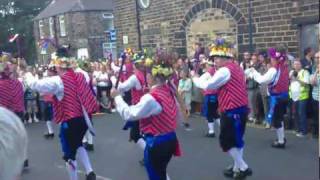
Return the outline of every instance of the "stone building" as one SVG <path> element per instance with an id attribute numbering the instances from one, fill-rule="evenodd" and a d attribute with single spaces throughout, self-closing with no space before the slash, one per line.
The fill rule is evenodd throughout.
<path id="1" fill-rule="evenodd" d="M 105 56 L 107 56 L 107 52 L 113 51 L 116 52 L 116 44 L 114 40 L 112 41 L 109 35 L 114 30 L 113 1 L 109 0 L 53 0 L 34 20 L 34 34 L 37 44 L 38 60 L 42 63 L 47 63 L 47 61 L 55 50 L 57 46 L 70 46 L 71 47 L 70 51 L 72 56 L 79 58 L 88 58 L 96 60 Z"/>
<path id="2" fill-rule="evenodd" d="M 252 28 L 253 48 L 256 50 L 264 49 L 282 43 L 288 47 L 288 51 L 296 56 L 301 55 L 302 50 L 307 47 L 319 48 L 319 0 L 137 0 L 117 0 L 115 3 L 115 26 L 117 30 L 118 40 L 117 44 L 119 49 L 126 47 L 131 47 L 138 48 L 138 35 L 137 16 L 140 21 L 141 43 L 143 47 L 166 47 L 174 50 L 182 54 L 192 55 L 194 51 L 192 47 L 195 42 L 200 42 L 205 46 L 212 43 L 216 36 L 222 36 L 228 38 L 236 44 L 239 53 L 249 50 L 249 2 L 251 1 L 252 5 Z"/>

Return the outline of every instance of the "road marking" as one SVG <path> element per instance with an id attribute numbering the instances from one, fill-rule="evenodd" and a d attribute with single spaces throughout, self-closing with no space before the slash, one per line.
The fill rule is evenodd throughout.
<path id="1" fill-rule="evenodd" d="M 112 179 L 98 175 L 96 175 L 97 180 L 112 180 Z M 84 171 L 78 170 L 77 171 L 78 174 L 86 175 L 86 173 Z M 61 165 L 56 166 L 60 169 L 65 169 L 66 167 L 62 165 Z"/>

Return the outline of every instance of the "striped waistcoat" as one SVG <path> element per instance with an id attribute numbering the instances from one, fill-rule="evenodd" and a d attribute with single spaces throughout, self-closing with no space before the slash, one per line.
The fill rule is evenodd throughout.
<path id="1" fill-rule="evenodd" d="M 244 106 L 248 106 L 248 97 L 246 89 L 246 85 L 245 76 L 243 71 L 240 66 L 234 63 L 230 62 L 224 67 L 228 68 L 231 74 L 230 80 L 223 86 L 218 90 L 218 94 L 219 110 L 221 112 L 223 112 Z"/>
<path id="2" fill-rule="evenodd" d="M 177 112 L 177 107 L 173 94 L 172 94 L 169 86 L 167 85 L 163 85 L 152 89 L 150 93 L 162 107 L 162 112 L 159 114 L 155 116 L 151 116 L 151 117 L 140 121 L 140 130 L 145 134 L 150 134 L 154 136 L 162 135 L 171 132 L 175 131 L 177 124 L 176 120 Z"/>
<path id="3" fill-rule="evenodd" d="M 75 73 L 75 72 L 71 70 L 62 75 L 61 77 L 64 87 L 64 95 L 62 100 L 58 101 L 55 97 L 53 105 L 55 121 L 58 123 L 67 121 L 71 119 L 84 116 L 81 105 L 83 105 L 89 115 L 95 112 L 97 107 L 97 103 L 88 83 L 87 83 L 83 74 L 79 73 Z"/>
<path id="4" fill-rule="evenodd" d="M 271 94 L 275 94 L 286 93 L 289 91 L 289 72 L 288 65 L 284 64 L 284 62 L 282 62 L 276 67 L 277 71 L 277 76 L 275 80 L 270 84 L 269 85 L 269 91 Z"/>
<path id="5" fill-rule="evenodd" d="M 23 86 L 21 82 L 19 80 L 15 79 L 0 79 L 0 106 L 2 106 L 14 112 L 19 113 L 20 113 L 25 111 L 24 102 L 24 97 Z"/>

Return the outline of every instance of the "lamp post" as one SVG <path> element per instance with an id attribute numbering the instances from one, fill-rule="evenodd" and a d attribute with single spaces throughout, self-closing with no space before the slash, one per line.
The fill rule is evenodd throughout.
<path id="1" fill-rule="evenodd" d="M 249 4 L 248 10 L 249 16 L 249 49 L 250 53 L 253 53 L 254 50 L 253 45 L 253 31 L 252 16 L 252 0 L 248 0 Z"/>
<path id="2" fill-rule="evenodd" d="M 140 52 L 142 49 L 141 39 L 141 35 L 140 20 L 140 12 L 138 0 L 135 0 L 136 4 L 136 18 L 137 26 L 138 42 L 138 46 Z"/>

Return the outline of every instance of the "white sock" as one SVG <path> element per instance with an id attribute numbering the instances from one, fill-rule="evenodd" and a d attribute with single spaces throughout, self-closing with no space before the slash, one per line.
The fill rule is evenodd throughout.
<path id="1" fill-rule="evenodd" d="M 220 118 L 219 118 L 215 120 L 215 124 L 216 122 L 220 128 Z"/>
<path id="2" fill-rule="evenodd" d="M 238 171 L 239 167 L 239 165 L 237 161 L 236 162 L 236 157 L 238 153 L 237 149 L 235 148 L 231 148 L 228 152 L 232 158 L 234 162 L 233 169 L 234 172 Z"/>
<path id="3" fill-rule="evenodd" d="M 214 123 L 210 122 L 208 123 L 209 133 L 210 134 L 214 133 Z"/>
<path id="4" fill-rule="evenodd" d="M 166 180 L 170 180 L 170 178 L 168 174 L 166 174 Z"/>
<path id="5" fill-rule="evenodd" d="M 93 171 L 89 158 L 87 152 L 84 148 L 85 147 L 79 147 L 77 151 L 77 158 L 80 160 L 84 167 L 86 172 L 86 174 L 88 174 Z"/>
<path id="6" fill-rule="evenodd" d="M 284 144 L 284 135 L 285 137 L 284 132 L 284 128 L 282 125 L 282 127 L 277 129 L 276 132 L 277 132 L 278 142 L 282 144 L 283 142 Z"/>
<path id="7" fill-rule="evenodd" d="M 242 153 L 243 155 L 243 149 L 241 150 L 242 149 L 237 149 L 238 151 L 237 159 L 239 166 L 239 167 L 241 171 L 246 171 L 244 170 L 248 169 L 248 165 L 246 163 L 243 159 Z"/>
<path id="8" fill-rule="evenodd" d="M 47 121 L 46 123 L 48 130 L 49 134 L 53 134 L 52 122 L 51 121 Z"/>
<path id="9" fill-rule="evenodd" d="M 143 150 L 145 149 L 146 145 L 146 143 L 144 139 L 142 138 L 140 138 L 137 142 L 136 144 Z"/>
<path id="10" fill-rule="evenodd" d="M 93 136 L 92 135 L 88 130 L 86 136 L 87 136 L 87 140 L 88 144 L 93 145 Z"/>
<path id="11" fill-rule="evenodd" d="M 72 165 L 71 166 L 69 162 L 66 163 L 66 167 L 69 175 L 70 180 L 78 180 L 77 171 L 77 162 L 75 161 L 71 161 Z"/>
<path id="12" fill-rule="evenodd" d="M 244 148 L 240 148 L 239 151 L 241 156 L 243 157 L 243 154 Z"/>

